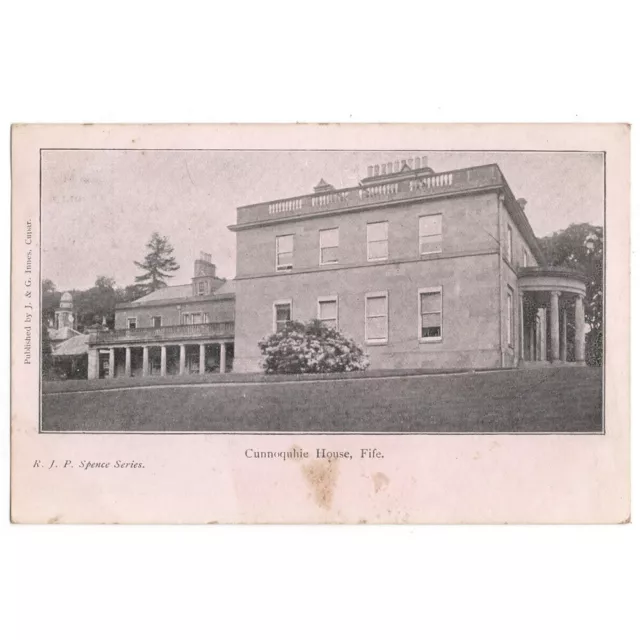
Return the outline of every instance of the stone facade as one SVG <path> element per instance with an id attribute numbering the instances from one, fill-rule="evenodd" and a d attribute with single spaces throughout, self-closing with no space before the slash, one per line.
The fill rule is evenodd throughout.
<path id="1" fill-rule="evenodd" d="M 523 268 L 534 269 L 543 263 L 541 251 L 525 215 L 522 202 L 515 199 L 497 164 L 436 175 L 423 158 L 412 170 L 406 163 L 370 170 L 369 175 L 354 189 L 336 190 L 323 182 L 309 195 L 244 207 L 238 209 L 238 223 L 230 228 L 237 233 L 237 254 L 235 348 L 235 371 L 260 371 L 259 340 L 274 331 L 279 313 L 290 314 L 291 319 L 304 321 L 322 316 L 321 303 L 330 300 L 331 322 L 366 349 L 373 368 L 488 368 L 517 366 L 525 357 L 525 305 L 521 300 L 518 274 Z M 540 322 L 537 341 L 539 360 L 547 360 L 546 334 L 553 323 Z M 551 306 L 546 299 L 535 301 L 545 320 Z M 330 238 L 330 253 L 323 253 L 323 238 Z"/>

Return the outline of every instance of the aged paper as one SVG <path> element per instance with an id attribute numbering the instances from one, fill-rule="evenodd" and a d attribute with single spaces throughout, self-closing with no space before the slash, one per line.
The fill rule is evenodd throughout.
<path id="1" fill-rule="evenodd" d="M 629 520 L 629 134 L 626 125 L 15 125 L 12 132 L 12 518 L 15 523 L 615 523 Z"/>

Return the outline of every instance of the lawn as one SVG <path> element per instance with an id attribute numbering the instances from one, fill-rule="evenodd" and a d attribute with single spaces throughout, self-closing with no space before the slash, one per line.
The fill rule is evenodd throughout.
<path id="1" fill-rule="evenodd" d="M 65 387 L 45 387 L 42 403 L 42 431 L 171 431 L 370 432 L 597 432 L 601 431 L 602 369 L 567 367 L 441 375 L 412 375 L 395 377 L 359 378 L 305 382 L 291 381 L 262 384 L 236 382 L 214 385 L 203 383 L 179 387 L 155 386 L 144 388 L 118 389 L 103 385 L 106 390 L 94 389 L 82 392 L 56 392 Z"/>

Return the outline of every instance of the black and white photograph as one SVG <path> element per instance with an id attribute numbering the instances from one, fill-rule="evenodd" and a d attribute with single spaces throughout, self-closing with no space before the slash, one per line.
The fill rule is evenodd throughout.
<path id="1" fill-rule="evenodd" d="M 71 149 L 40 150 L 41 308 L 41 432 L 472 433 L 603 433 L 605 181 L 605 152 L 526 150 L 397 150 Z"/>

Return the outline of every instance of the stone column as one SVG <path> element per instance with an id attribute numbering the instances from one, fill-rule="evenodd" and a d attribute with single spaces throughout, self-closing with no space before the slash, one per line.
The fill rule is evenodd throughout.
<path id="1" fill-rule="evenodd" d="M 557 363 L 560 359 L 559 325 L 559 292 L 553 290 L 550 294 L 550 332 L 551 354 L 551 359 L 552 363 Z"/>
<path id="2" fill-rule="evenodd" d="M 186 348 L 185 344 L 180 344 L 180 353 L 179 368 L 179 372 L 180 376 L 185 374 L 186 352 Z"/>
<path id="3" fill-rule="evenodd" d="M 99 356 L 98 349 L 90 348 L 88 351 L 88 364 L 87 375 L 88 379 L 95 379 L 99 377 L 99 372 L 98 368 L 99 364 Z"/>
<path id="4" fill-rule="evenodd" d="M 167 349 L 166 345 L 161 345 L 161 368 L 160 375 L 163 377 L 167 375 Z"/>
<path id="5" fill-rule="evenodd" d="M 535 318 L 531 318 L 529 326 L 529 359 L 532 363 L 536 360 L 535 341 L 535 331 L 536 327 Z"/>
<path id="6" fill-rule="evenodd" d="M 520 361 L 523 362 L 524 360 L 524 338 L 525 334 L 524 325 L 524 293 L 519 291 L 519 299 L 520 303 L 519 310 L 519 324 L 520 328 L 519 337 L 519 341 Z"/>
<path id="7" fill-rule="evenodd" d="M 560 358 L 562 362 L 566 362 L 567 358 L 567 313 L 566 308 L 563 308 L 562 315 L 560 341 L 561 348 L 560 349 Z"/>
<path id="8" fill-rule="evenodd" d="M 220 373 L 225 373 L 226 371 L 226 345 L 223 341 L 220 344 Z"/>
<path id="9" fill-rule="evenodd" d="M 110 348 L 109 351 L 109 377 L 114 379 L 115 375 L 115 348 Z"/>
<path id="10" fill-rule="evenodd" d="M 575 302 L 575 359 L 577 364 L 585 365 L 585 329 L 584 306 L 584 297 L 581 295 L 577 295 Z"/>
<path id="11" fill-rule="evenodd" d="M 144 376 L 148 376 L 149 374 L 149 347 L 147 346 L 143 346 L 143 368 L 142 375 Z"/>
<path id="12" fill-rule="evenodd" d="M 199 345 L 199 374 L 204 376 L 205 372 L 205 348 L 206 348 L 204 343 L 203 343 Z"/>
<path id="13" fill-rule="evenodd" d="M 125 346 L 125 376 L 130 378 L 131 374 L 131 347 L 127 346 L 126 348 Z"/>

